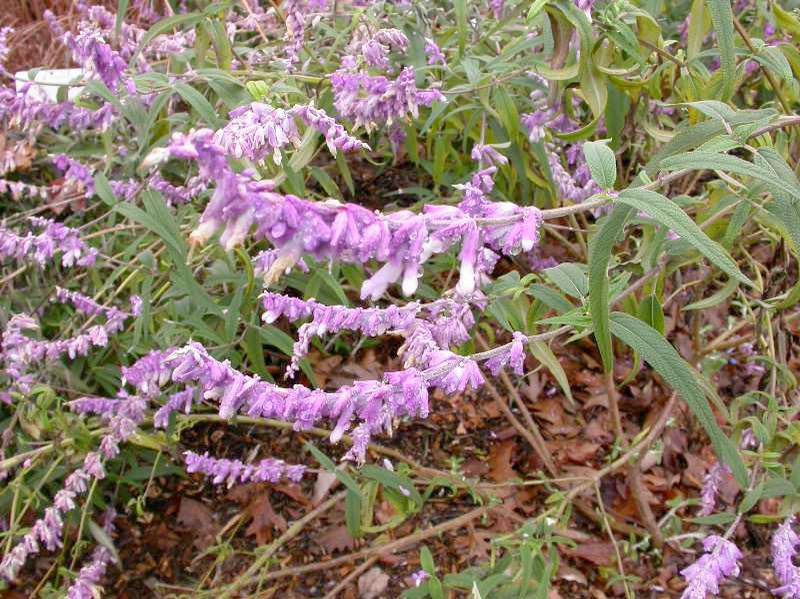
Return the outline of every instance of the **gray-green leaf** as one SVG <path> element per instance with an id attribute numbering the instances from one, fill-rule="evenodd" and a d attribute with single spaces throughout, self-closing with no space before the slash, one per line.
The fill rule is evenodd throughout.
<path id="1" fill-rule="evenodd" d="M 708 435 L 721 462 L 728 464 L 741 488 L 747 487 L 747 472 L 743 462 L 735 446 L 720 428 L 699 384 L 689 365 L 684 361 L 673 347 L 657 331 L 640 320 L 627 314 L 615 312 L 610 315 L 610 329 L 613 334 L 642 355 L 643 359 L 661 375 L 686 402 Z"/>

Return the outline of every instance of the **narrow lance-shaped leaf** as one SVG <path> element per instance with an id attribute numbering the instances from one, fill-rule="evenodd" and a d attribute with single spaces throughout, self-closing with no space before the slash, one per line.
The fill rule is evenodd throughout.
<path id="1" fill-rule="evenodd" d="M 730 0 L 707 0 L 720 53 L 720 63 L 724 81 L 723 98 L 727 100 L 732 94 L 735 79 L 735 36 L 733 20 L 734 18 Z"/>
<path id="2" fill-rule="evenodd" d="M 712 240 L 685 214 L 681 208 L 664 196 L 652 191 L 634 188 L 625 190 L 620 193 L 617 201 L 625 204 L 635 209 L 646 213 L 658 222 L 678 234 L 723 271 L 731 277 L 751 287 L 755 287 L 754 283 L 741 272 L 734 261 L 720 244 Z"/>
<path id="3" fill-rule="evenodd" d="M 642 355 L 643 359 L 661 375 L 686 402 L 708 435 L 721 462 L 728 464 L 736 480 L 743 489 L 747 486 L 747 472 L 744 464 L 734 445 L 720 428 L 700 386 L 697 381 L 690 367 L 670 344 L 654 329 L 639 319 L 620 312 L 614 312 L 610 317 L 610 329 L 613 334 Z"/>
<path id="4" fill-rule="evenodd" d="M 701 151 L 694 151 L 663 159 L 658 166 L 660 169 L 672 171 L 686 169 L 701 170 L 705 169 L 718 170 L 745 176 L 749 176 L 769 184 L 781 192 L 786 193 L 800 200 L 800 190 L 789 182 L 774 178 L 774 173 L 769 170 L 737 157 L 725 154 Z"/>
<path id="5" fill-rule="evenodd" d="M 618 205 L 606 219 L 601 229 L 591 240 L 589 244 L 589 303 L 594 332 L 603 363 L 604 370 L 609 373 L 613 367 L 613 351 L 609 329 L 608 266 L 613 248 L 616 241 L 622 232 L 626 221 L 633 209 L 624 205 Z"/>

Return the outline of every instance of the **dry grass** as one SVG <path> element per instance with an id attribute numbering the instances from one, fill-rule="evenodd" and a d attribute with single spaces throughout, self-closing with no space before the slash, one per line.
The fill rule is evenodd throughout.
<path id="1" fill-rule="evenodd" d="M 77 17 L 74 0 L 2 0 L 1 4 L 3 9 L 0 13 L 0 26 L 12 25 L 16 30 L 10 40 L 11 51 L 6 65 L 9 71 L 13 72 L 39 66 L 56 68 L 70 66 L 71 62 L 69 54 L 64 47 L 53 39 L 49 28 L 43 17 L 44 12 L 49 9 L 62 20 L 62 26 L 66 29 L 70 29 L 72 23 Z M 92 0 L 91 4 L 102 4 L 114 12 L 117 6 L 117 0 Z"/>

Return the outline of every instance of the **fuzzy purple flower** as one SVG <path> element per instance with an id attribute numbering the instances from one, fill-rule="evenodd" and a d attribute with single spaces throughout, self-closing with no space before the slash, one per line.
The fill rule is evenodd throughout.
<path id="1" fill-rule="evenodd" d="M 10 52 L 8 37 L 15 32 L 14 28 L 6 26 L 1 28 L 0 29 L 0 75 L 9 75 L 5 68 L 5 64 Z"/>
<path id="2" fill-rule="evenodd" d="M 276 483 L 285 478 L 298 483 L 305 473 L 306 467 L 302 465 L 290 465 L 282 460 L 270 458 L 264 459 L 254 464 L 245 464 L 239 460 L 224 459 L 211 457 L 207 452 L 202 455 L 187 450 L 184 454 L 184 459 L 189 473 L 201 473 L 209 477 L 213 477 L 212 484 L 225 484 L 229 487 L 239 483 L 256 482 L 269 482 Z"/>
<path id="3" fill-rule="evenodd" d="M 521 376 L 523 374 L 525 353 L 524 347 L 528 342 L 527 336 L 522 333 L 514 331 L 512 343 L 508 346 L 506 351 L 499 353 L 486 361 L 485 365 L 495 377 L 497 376 L 502 368 L 509 366 L 513 373 Z"/>
<path id="4" fill-rule="evenodd" d="M 94 264 L 97 254 L 97 250 L 88 247 L 80 238 L 78 231 L 62 224 L 42 217 L 30 217 L 29 221 L 33 227 L 41 230 L 38 234 L 28 233 L 21 235 L 0 226 L 0 258 L 12 258 L 20 262 L 31 260 L 42 267 L 57 253 L 61 253 L 61 262 L 63 267 L 82 266 L 90 266 Z"/>
<path id="5" fill-rule="evenodd" d="M 776 577 L 781 586 L 772 590 L 773 594 L 788 599 L 800 599 L 800 567 L 796 566 L 794 562 L 800 545 L 800 538 L 793 528 L 795 517 L 790 515 L 775 532 L 772 538 L 771 544 L 773 567 Z"/>
<path id="6" fill-rule="evenodd" d="M 409 114 L 417 118 L 419 105 L 429 106 L 435 102 L 442 102 L 446 101 L 443 95 L 436 89 L 420 90 L 416 87 L 414 67 L 406 66 L 394 81 L 382 76 L 372 76 L 362 72 L 352 72 L 347 68 L 342 68 L 336 71 L 330 76 L 334 97 L 334 105 L 341 115 L 354 121 L 356 127 L 363 126 L 367 131 L 402 120 Z"/>
<path id="7" fill-rule="evenodd" d="M 503 10 L 505 4 L 505 0 L 489 0 L 490 6 L 495 18 L 499 20 L 502 16 Z"/>
<path id="8" fill-rule="evenodd" d="M 166 404 L 156 411 L 153 420 L 155 428 L 167 428 L 172 413 L 181 412 L 188 415 L 191 411 L 194 403 L 195 394 L 195 389 L 191 387 L 171 394 Z"/>
<path id="9" fill-rule="evenodd" d="M 104 459 L 111 459 L 119 453 L 118 444 L 127 440 L 135 432 L 145 416 L 146 402 L 137 397 L 122 396 L 117 402 L 117 409 L 109 419 L 108 431 L 100 441 L 100 452 L 92 451 L 85 456 L 82 466 L 74 471 L 65 479 L 64 486 L 55 496 L 53 505 L 45 510 L 43 517 L 35 522 L 32 528 L 11 551 L 6 554 L 0 564 L 0 576 L 12 581 L 30 556 L 37 554 L 40 550 L 40 543 L 51 552 L 62 545 L 63 516 L 77 506 L 76 498 L 87 491 L 91 480 L 105 478 L 105 471 L 102 463 Z"/>
<path id="10" fill-rule="evenodd" d="M 742 558 L 742 554 L 735 544 L 717 535 L 710 535 L 702 541 L 706 553 L 695 562 L 680 572 L 687 582 L 687 586 L 680 599 L 704 599 L 710 594 L 719 594 L 719 584 L 726 576 L 737 576 L 740 570 L 738 561 Z"/>
<path id="11" fill-rule="evenodd" d="M 716 496 L 724 475 L 731 472 L 730 468 L 727 464 L 717 461 L 709 470 L 704 479 L 701 494 L 701 507 L 699 515 L 704 516 L 710 515 L 714 511 L 716 504 Z"/>
<path id="12" fill-rule="evenodd" d="M 431 38 L 426 38 L 424 51 L 427 56 L 427 64 L 432 65 L 440 62 L 442 65 L 446 65 L 446 58 L 439 46 Z"/>
<path id="13" fill-rule="evenodd" d="M 235 109 L 230 114 L 231 120 L 225 127 L 217 132 L 215 139 L 230 155 L 239 158 L 245 158 L 258 162 L 263 160 L 270 155 L 276 164 L 281 164 L 281 149 L 289 143 L 299 144 L 300 137 L 293 118 L 288 111 L 274 108 L 258 101 Z"/>
<path id="14" fill-rule="evenodd" d="M 337 442 L 349 429 L 358 439 L 348 454 L 348 459 L 363 460 L 369 438 L 376 432 L 392 430 L 394 419 L 402 417 L 427 416 L 427 383 L 419 371 L 413 368 L 397 373 L 386 373 L 381 381 L 360 381 L 332 392 L 308 389 L 300 385 L 289 388 L 282 388 L 242 373 L 232 368 L 228 362 L 217 361 L 199 344 L 191 343 L 171 353 L 163 362 L 168 369 L 173 382 L 198 388 L 200 395 L 206 399 L 218 399 L 220 417 L 227 418 L 238 412 L 243 412 L 252 417 L 278 418 L 293 423 L 296 430 L 303 430 L 326 418 L 335 424 L 331 437 L 331 442 Z M 147 379 L 148 391 L 152 393 L 150 385 L 161 380 L 161 372 Z M 136 363 L 130 370 L 149 369 L 153 361 L 145 357 L 145 367 Z M 137 377 L 140 383 L 144 383 L 143 377 Z"/>
<path id="15" fill-rule="evenodd" d="M 491 178 L 482 171 L 473 176 L 474 201 L 465 201 L 457 207 L 433 205 L 425 206 L 423 215 L 404 210 L 386 214 L 371 211 L 357 204 L 344 204 L 334 200 L 315 202 L 273 192 L 273 182 L 256 180 L 251 172 L 235 173 L 227 163 L 225 150 L 214 141 L 214 133 L 206 128 L 184 135 L 176 134 L 167 151 L 171 156 L 196 160 L 202 178 L 216 181 L 217 186 L 191 237 L 193 242 L 203 243 L 222 228 L 221 243 L 229 249 L 242 242 L 254 225 L 256 239 L 267 238 L 279 251 L 270 269 L 281 271 L 296 264 L 305 252 L 319 259 L 333 259 L 362 264 L 374 259 L 385 264 L 361 287 L 362 298 L 378 299 L 392 283 L 400 281 L 404 295 L 415 294 L 423 263 L 433 255 L 446 251 L 457 243 L 462 242 L 461 262 L 468 270 L 484 246 L 509 255 L 531 250 L 537 241 L 541 214 L 535 207 L 521 207 L 509 202 L 494 203 L 486 199 L 482 189 L 492 186 Z M 474 289 L 474 272 L 465 270 L 461 290 Z"/>
<path id="16" fill-rule="evenodd" d="M 503 165 L 508 163 L 508 159 L 497 151 L 495 148 L 490 145 L 482 144 L 475 144 L 471 152 L 471 159 L 478 162 L 481 167 Z"/>
<path id="17" fill-rule="evenodd" d="M 284 0 L 283 6 L 284 6 L 286 33 L 286 51 L 288 66 L 291 71 L 293 65 L 299 61 L 299 54 L 304 42 L 306 22 L 306 15 L 308 8 L 304 0 Z"/>

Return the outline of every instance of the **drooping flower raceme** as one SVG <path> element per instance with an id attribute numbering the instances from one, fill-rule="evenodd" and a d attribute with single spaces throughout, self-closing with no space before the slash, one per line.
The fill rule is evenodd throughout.
<path id="1" fill-rule="evenodd" d="M 403 120 L 409 114 L 417 118 L 419 105 L 430 106 L 435 102 L 442 102 L 446 101 L 443 95 L 437 89 L 419 90 L 416 85 L 414 67 L 408 66 L 402 70 L 397 78 L 392 80 L 384 76 L 373 76 L 363 72 L 354 72 L 349 68 L 343 67 L 331 74 L 330 78 L 335 100 L 334 104 L 340 115 L 353 121 L 357 127 L 362 126 L 368 131 Z"/>
<path id="2" fill-rule="evenodd" d="M 176 134 L 167 150 L 172 156 L 197 161 L 201 178 L 216 181 L 216 188 L 191 237 L 193 241 L 203 243 L 218 230 L 224 229 L 220 240 L 227 249 L 241 243 L 254 225 L 256 239 L 266 238 L 281 252 L 272 258 L 282 269 L 289 268 L 307 253 L 318 259 L 331 259 L 362 264 L 374 259 L 385 264 L 361 286 L 361 298 L 378 299 L 390 285 L 400 280 L 405 296 L 416 292 L 423 262 L 461 242 L 461 271 L 458 290 L 468 296 L 475 289 L 478 264 L 484 246 L 507 255 L 531 250 L 537 242 L 542 213 L 535 207 L 522 207 L 509 202 L 490 202 L 477 186 L 476 197 L 457 206 L 426 205 L 420 215 L 407 210 L 385 214 L 371 211 L 359 205 L 341 203 L 335 200 L 316 202 L 274 192 L 272 182 L 256 180 L 251 172 L 235 173 L 227 163 L 225 150 L 214 141 L 214 132 L 202 128 L 187 135 Z M 479 185 L 491 185 L 491 178 L 485 181 L 481 171 L 472 178 Z"/>
<path id="3" fill-rule="evenodd" d="M 372 67 L 386 70 L 390 69 L 389 53 L 392 48 L 403 53 L 407 50 L 409 42 L 405 34 L 397 29 L 380 29 L 373 34 L 369 33 L 367 27 L 362 25 L 357 30 L 348 48 L 351 59 L 355 59 L 355 54 L 361 54 L 366 64 Z"/>
<path id="4" fill-rule="evenodd" d="M 508 159 L 499 152 L 492 146 L 480 143 L 481 144 L 475 144 L 471 152 L 471 159 L 479 163 L 480 167 L 503 165 L 508 163 Z"/>
<path id="5" fill-rule="evenodd" d="M 709 470 L 704 479 L 701 494 L 701 508 L 699 513 L 700 517 L 709 515 L 713 512 L 716 505 L 716 498 L 720 484 L 725 473 L 729 473 L 730 469 L 728 465 L 718 461 Z"/>
<path id="6" fill-rule="evenodd" d="M 32 262 L 42 267 L 58 253 L 61 253 L 61 263 L 63 267 L 82 266 L 90 266 L 94 264 L 98 252 L 93 248 L 88 247 L 81 239 L 78 231 L 63 224 L 43 217 L 32 217 L 28 219 L 33 227 L 41 231 L 36 234 L 29 232 L 22 235 L 0 226 L 0 259 L 11 258 L 19 262 Z"/>
<path id="7" fill-rule="evenodd" d="M 218 484 L 225 483 L 229 488 L 235 484 L 251 482 L 269 482 L 276 483 L 285 478 L 297 483 L 304 475 L 306 467 L 302 465 L 291 465 L 281 460 L 270 458 L 264 459 L 255 464 L 244 464 L 241 460 L 224 459 L 211 457 L 207 452 L 202 455 L 187 450 L 184 454 L 184 459 L 189 473 L 201 473 L 212 478 L 212 484 Z"/>
<path id="8" fill-rule="evenodd" d="M 380 431 L 390 431 L 395 417 L 427 417 L 427 382 L 415 368 L 395 373 L 386 373 L 381 381 L 357 381 L 351 386 L 343 387 L 334 392 L 309 389 L 300 385 L 289 388 L 282 388 L 255 377 L 246 375 L 232 368 L 229 363 L 215 360 L 201 344 L 190 343 L 165 357 L 161 363 L 166 370 L 153 373 L 148 377 L 130 376 L 135 373 L 149 371 L 154 359 L 148 356 L 143 358 L 145 367 L 135 364 L 125 373 L 127 382 L 150 393 L 154 391 L 153 384 L 168 381 L 197 388 L 204 399 L 218 399 L 220 416 L 227 419 L 239 411 L 253 417 L 277 418 L 294 424 L 296 430 L 303 430 L 325 419 L 335 423 L 331 438 L 331 442 L 336 442 L 349 430 L 356 441 L 347 456 L 362 463 L 370 437 Z"/>
<path id="9" fill-rule="evenodd" d="M 89 316 L 101 316 L 105 318 L 105 323 L 92 325 L 86 332 L 67 339 L 47 340 L 32 339 L 22 331 L 37 329 L 39 325 L 35 320 L 26 314 L 17 314 L 11 317 L 3 333 L 0 349 L 0 362 L 3 366 L 0 372 L 9 378 L 8 388 L 0 392 L 0 401 L 11 403 L 11 390 L 27 395 L 34 380 L 30 370 L 35 364 L 56 359 L 65 354 L 71 359 L 87 355 L 92 347 L 103 347 L 107 345 L 109 337 L 121 330 L 125 320 L 131 316 L 138 316 L 141 311 L 141 299 L 137 296 L 131 297 L 131 312 L 127 313 L 113 307 L 105 308 L 84 295 L 56 287 L 55 302 L 73 305 L 77 311 Z"/>
<path id="10" fill-rule="evenodd" d="M 439 46 L 431 38 L 426 38 L 425 42 L 425 53 L 428 57 L 427 64 L 432 65 L 439 63 L 446 66 L 446 58 Z"/>
<path id="11" fill-rule="evenodd" d="M 299 61 L 299 54 L 304 42 L 306 22 L 306 14 L 308 11 L 307 1 L 303 0 L 284 0 L 283 7 L 285 16 L 286 36 L 286 53 L 289 70 L 292 70 L 294 64 Z"/>
<path id="12" fill-rule="evenodd" d="M 772 538 L 771 544 L 773 567 L 776 577 L 781 586 L 772 590 L 772 593 L 785 599 L 800 599 L 800 568 L 793 561 L 797 557 L 800 538 L 794 530 L 795 517 L 790 515 L 776 531 Z"/>
<path id="13" fill-rule="evenodd" d="M 52 505 L 45 510 L 43 517 L 35 522 L 31 529 L 12 550 L 7 553 L 0 564 L 0 576 L 12 581 L 30 556 L 37 554 L 40 550 L 40 544 L 52 552 L 62 545 L 63 517 L 77 507 L 76 499 L 88 490 L 92 480 L 105 478 L 106 473 L 102 462 L 115 458 L 119 452 L 119 444 L 129 439 L 144 419 L 147 403 L 136 396 L 121 395 L 113 411 L 104 406 L 105 412 L 100 415 L 107 421 L 108 432 L 100 440 L 100 450 L 89 452 L 84 458 L 82 466 L 71 473 L 64 481 L 64 487 L 56 493 Z"/>
<path id="14" fill-rule="evenodd" d="M 740 570 L 739 564 L 742 554 L 736 545 L 722 537 L 715 535 L 711 535 L 703 540 L 703 546 L 706 552 L 697 561 L 681 571 L 681 574 L 687 582 L 687 586 L 680 599 L 704 599 L 710 595 L 715 595 L 719 593 L 719 584 L 725 577 L 738 575 Z"/>
<path id="15" fill-rule="evenodd" d="M 254 102 L 231 111 L 231 121 L 215 135 L 215 141 L 220 145 L 232 156 L 260 162 L 268 156 L 272 157 L 276 164 L 281 164 L 281 149 L 290 143 L 297 145 L 301 140 L 295 121 L 296 117 L 320 131 L 325 137 L 329 150 L 335 155 L 338 149 L 346 152 L 362 149 L 370 149 L 368 145 L 349 135 L 344 128 L 322 110 L 311 106 L 297 106 L 288 110 L 278 109 L 260 102 Z"/>
<path id="16" fill-rule="evenodd" d="M 5 63 L 8 58 L 10 51 L 8 40 L 9 36 L 15 32 L 13 27 L 5 26 L 0 28 L 0 75 L 9 75 L 5 68 Z"/>
<path id="17" fill-rule="evenodd" d="M 284 314 L 292 321 L 312 316 L 311 321 L 302 325 L 298 331 L 298 339 L 294 344 L 292 360 L 287 370 L 287 377 L 298 371 L 300 359 L 307 354 L 312 338 L 345 330 L 358 332 L 369 337 L 381 336 L 392 330 L 404 335 L 420 318 L 428 324 L 432 335 L 441 348 L 446 348 L 455 343 L 462 343 L 470 338 L 468 331 L 474 323 L 468 304 L 445 298 L 428 304 L 412 302 L 404 306 L 391 305 L 386 308 L 348 308 L 344 306 L 322 304 L 313 299 L 303 300 L 275 293 L 266 292 L 262 297 L 262 304 L 265 310 L 262 319 L 269 324 Z"/>
<path id="18" fill-rule="evenodd" d="M 100 582 L 108 566 L 113 560 L 113 556 L 110 550 L 102 545 L 98 545 L 93 551 L 89 563 L 82 567 L 76 579 L 66 592 L 66 599 L 98 599 L 101 592 Z M 104 515 L 103 529 L 107 535 L 111 536 L 114 528 L 113 524 L 116 514 L 113 509 L 109 509 Z"/>
<path id="19" fill-rule="evenodd" d="M 33 83 L 25 85 L 18 91 L 11 87 L 0 88 L 0 120 L 5 120 L 10 129 L 18 128 L 24 131 L 36 130 L 45 126 L 57 130 L 66 124 L 73 131 L 93 130 L 104 131 L 110 127 L 114 117 L 114 110 L 111 103 L 105 102 L 96 110 L 78 106 L 68 101 L 55 103 L 43 100 L 33 92 L 35 88 Z"/>
<path id="20" fill-rule="evenodd" d="M 217 132 L 215 139 L 231 156 L 260 162 L 271 155 L 276 164 L 281 164 L 280 150 L 289 143 L 299 144 L 300 138 L 294 119 L 286 110 L 278 109 L 259 102 L 254 103 L 234 109 L 230 114 L 231 119 L 225 127 Z"/>

